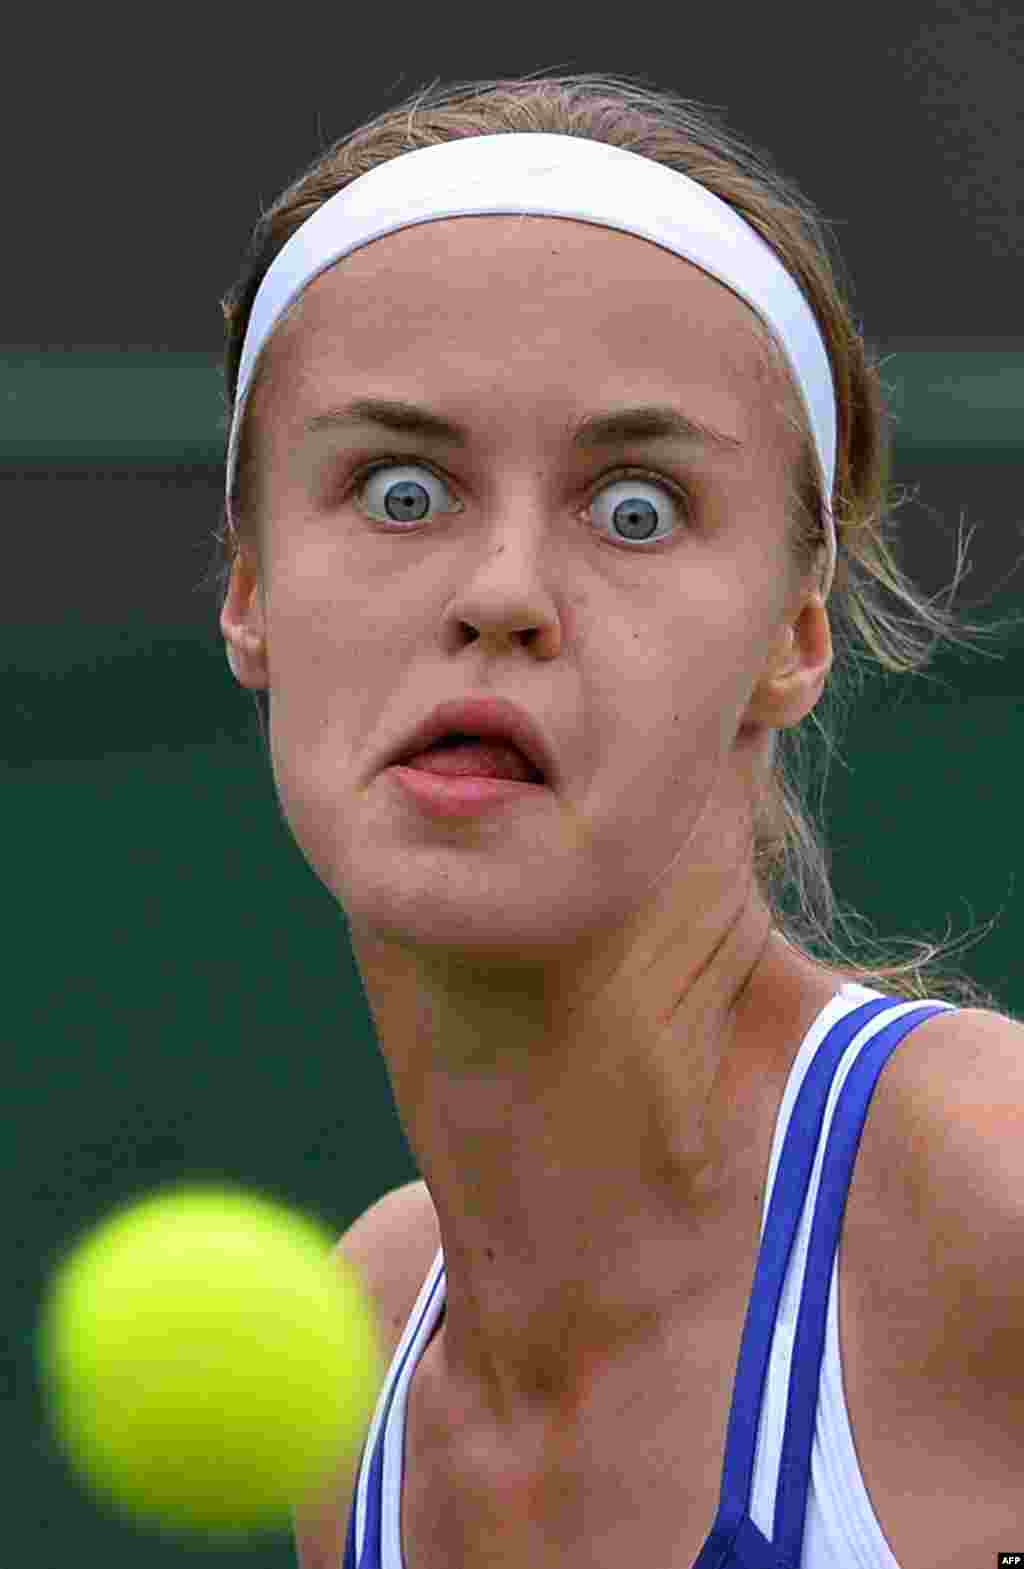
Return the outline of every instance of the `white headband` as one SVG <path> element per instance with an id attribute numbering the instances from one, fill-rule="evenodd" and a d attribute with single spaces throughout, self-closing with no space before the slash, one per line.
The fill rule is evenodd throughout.
<path id="1" fill-rule="evenodd" d="M 830 363 L 815 318 L 797 284 L 766 242 L 733 209 L 694 180 L 647 157 L 589 138 L 527 131 L 461 138 L 404 153 L 360 176 L 328 200 L 290 237 L 264 276 L 253 305 L 241 357 L 227 461 L 226 488 L 229 520 L 239 432 L 258 355 L 280 318 L 315 277 L 353 251 L 402 228 L 449 217 L 490 214 L 523 214 L 569 218 L 637 235 L 693 263 L 728 287 L 756 312 L 781 346 L 808 414 L 821 473 L 828 555 L 822 583 L 826 599 L 834 576 L 836 541 L 831 506 L 835 462 L 836 414 Z"/>

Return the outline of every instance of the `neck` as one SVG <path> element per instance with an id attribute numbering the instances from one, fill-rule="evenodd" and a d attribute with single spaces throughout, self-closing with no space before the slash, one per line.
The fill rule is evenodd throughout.
<path id="1" fill-rule="evenodd" d="M 353 931 L 353 941 L 404 1128 L 437 1211 L 446 1267 L 445 1376 L 500 1428 L 513 1431 L 578 1397 L 596 1369 L 641 1349 L 709 1282 L 739 1205 L 756 1228 L 765 1165 L 752 1159 L 768 1098 L 776 1109 L 789 1062 L 779 1063 L 780 1038 L 795 1051 L 812 969 L 820 1007 L 828 981 L 771 929 L 770 916 L 756 897 L 718 907 L 684 941 L 638 944 L 626 934 L 614 960 L 578 965 L 569 988 L 545 974 L 508 973 L 455 963 L 398 970 L 394 953 Z"/>

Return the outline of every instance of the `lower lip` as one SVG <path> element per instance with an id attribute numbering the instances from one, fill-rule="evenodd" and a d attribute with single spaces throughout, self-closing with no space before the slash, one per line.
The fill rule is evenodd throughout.
<path id="1" fill-rule="evenodd" d="M 519 799 L 538 794 L 547 789 L 547 785 L 479 776 L 446 777 L 402 765 L 393 765 L 386 770 L 425 813 L 438 817 L 475 817 Z"/>

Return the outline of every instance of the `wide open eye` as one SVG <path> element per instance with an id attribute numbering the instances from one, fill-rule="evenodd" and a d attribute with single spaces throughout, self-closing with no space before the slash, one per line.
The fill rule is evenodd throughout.
<path id="1" fill-rule="evenodd" d="M 640 546 L 649 541 L 661 542 L 680 525 L 680 515 L 689 509 L 684 493 L 666 480 L 641 472 L 604 478 L 592 493 L 591 508 L 600 500 L 611 543 Z M 438 489 L 450 497 L 450 488 L 426 465 L 384 459 L 364 470 L 356 479 L 355 491 L 368 515 L 386 526 L 389 522 L 401 529 L 403 524 L 413 525 L 422 522 L 431 510 Z M 458 500 L 445 511 L 458 512 L 465 508 Z"/>
<path id="2" fill-rule="evenodd" d="M 664 481 L 654 481 L 648 475 L 629 478 L 618 478 L 602 485 L 595 497 L 606 514 L 608 526 L 617 536 L 617 540 L 640 542 L 668 538 L 668 533 L 658 533 L 659 523 L 665 531 L 679 524 L 678 513 L 683 510 L 682 493 Z M 666 494 L 671 500 L 666 506 Z"/>
<path id="3" fill-rule="evenodd" d="M 391 521 L 399 524 L 420 522 L 432 506 L 434 497 L 440 490 L 449 495 L 448 489 L 433 471 L 423 465 L 383 461 L 364 471 L 356 486 L 356 491 L 367 497 L 366 510 L 381 521 Z M 444 510 L 459 511 L 463 508 L 460 503 Z"/>

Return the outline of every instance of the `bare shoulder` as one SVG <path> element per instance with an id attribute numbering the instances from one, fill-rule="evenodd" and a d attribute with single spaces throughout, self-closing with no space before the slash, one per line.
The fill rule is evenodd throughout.
<path id="1" fill-rule="evenodd" d="M 388 1360 L 392 1356 L 441 1244 L 439 1226 L 433 1202 L 423 1180 L 416 1180 L 385 1193 L 355 1220 L 337 1244 L 337 1253 L 359 1271 L 375 1304 L 379 1328 Z"/>
<path id="2" fill-rule="evenodd" d="M 872 1097 L 854 1172 L 841 1238 L 840 1326 L 844 1384 L 865 1481 L 898 1562 L 922 1562 L 924 1522 L 937 1565 L 980 1561 L 1003 1543 L 1019 1515 L 1020 1432 L 1024 1429 L 1024 1359 L 1019 1355 L 1024 1296 L 1024 1024 L 986 1009 L 959 1009 L 934 1016 L 913 1029 L 888 1060 Z"/>
<path id="3" fill-rule="evenodd" d="M 891 1057 L 879 1081 L 872 1147 L 880 1173 L 888 1176 L 890 1191 L 899 1192 L 920 1220 L 933 1219 L 957 1258 L 981 1263 L 1015 1232 L 1020 1246 L 1024 1202 L 1024 1023 L 987 1009 L 957 1009 L 931 1017 L 911 1033 Z"/>
<path id="4" fill-rule="evenodd" d="M 977 1309 L 1001 1291 L 1024 1289 L 1024 1033 L 1024 1024 L 986 1009 L 958 1009 L 938 1014 L 918 1025 L 901 1043 L 883 1068 L 869 1107 L 851 1189 L 845 1236 L 868 1268 L 891 1270 L 918 1260 L 922 1303 L 926 1276 L 940 1317 L 971 1282 L 969 1294 Z M 991 1266 L 996 1257 L 1005 1265 L 1000 1280 Z M 891 1239 L 894 1248 L 880 1250 L 882 1239 Z"/>
<path id="5" fill-rule="evenodd" d="M 436 1211 L 425 1184 L 418 1179 L 383 1194 L 349 1226 L 336 1245 L 336 1256 L 357 1271 L 371 1296 L 385 1363 L 389 1364 L 441 1243 Z M 323 1493 L 303 1506 L 294 1518 L 294 1536 L 299 1569 L 340 1569 L 359 1461 L 344 1460 Z"/>

